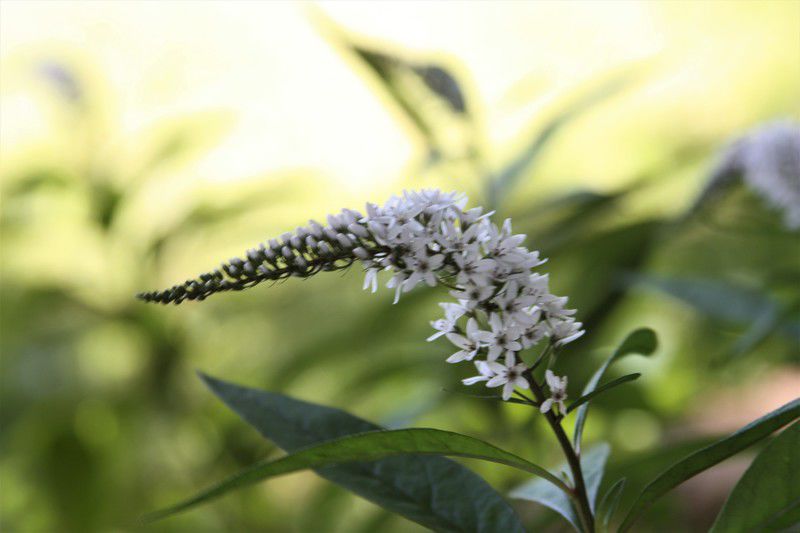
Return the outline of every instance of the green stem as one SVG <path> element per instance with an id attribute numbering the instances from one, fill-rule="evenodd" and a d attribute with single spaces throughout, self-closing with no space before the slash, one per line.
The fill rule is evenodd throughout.
<path id="1" fill-rule="evenodd" d="M 571 444 L 560 423 L 560 417 L 556 417 L 552 409 L 544 415 L 557 438 L 570 467 L 574 483 L 571 495 L 577 504 L 578 515 L 582 526 L 586 533 L 594 533 L 594 519 L 587 493 L 579 458 Z M 529 381 L 535 398 L 540 404 L 546 400 L 546 396 L 529 369 L 525 374 Z"/>

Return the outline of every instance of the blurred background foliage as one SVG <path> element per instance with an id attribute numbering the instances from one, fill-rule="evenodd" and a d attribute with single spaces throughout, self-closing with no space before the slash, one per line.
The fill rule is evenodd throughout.
<path id="1" fill-rule="evenodd" d="M 627 360 L 616 372 L 644 371 L 644 378 L 597 401 L 587 427 L 588 440 L 608 439 L 614 446 L 606 484 L 625 474 L 629 498 L 670 461 L 792 399 L 800 388 L 800 247 L 797 233 L 783 228 L 781 215 L 741 183 L 697 204 L 726 143 L 756 124 L 800 113 L 800 3 L 778 2 L 400 3 L 3 3 L 0 12 L 2 259 L 0 528 L 6 531 L 126 531 L 137 517 L 276 451 L 217 402 L 195 377 L 194 370 L 337 407 L 391 427 L 426 426 L 466 432 L 555 465 L 558 451 L 526 409 L 449 394 L 467 369 L 443 364 L 447 346 L 425 341 L 441 290 L 417 290 L 392 307 L 390 293 L 363 294 L 358 271 L 216 296 L 206 303 L 165 308 L 139 303 L 133 293 L 170 285 L 314 217 L 420 186 L 467 191 L 473 204 L 492 207 L 546 255 L 554 293 L 569 295 L 589 333 L 560 360 L 574 396 L 608 350 L 635 326 L 653 326 L 662 341 L 656 358 Z M 304 472 L 251 490 L 150 527 L 153 531 L 417 531 L 416 527 Z M 687 484 L 649 514 L 641 530 L 704 530 L 747 463 L 747 456 L 723 464 Z M 530 525 L 558 532 L 563 525 L 528 502 L 517 506 Z M 501 490 L 521 481 L 518 472 L 469 463 Z"/>

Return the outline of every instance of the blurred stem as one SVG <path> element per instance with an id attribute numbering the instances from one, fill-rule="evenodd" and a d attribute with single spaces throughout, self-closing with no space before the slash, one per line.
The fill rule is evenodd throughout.
<path id="1" fill-rule="evenodd" d="M 555 415 L 553 409 L 543 414 L 555 435 L 569 464 L 574 482 L 571 495 L 577 504 L 577 511 L 584 533 L 594 533 L 594 519 L 589 502 L 579 457 L 561 425 L 561 417 Z M 525 373 L 537 402 L 540 404 L 547 399 L 545 394 L 541 387 L 536 381 L 532 373 L 531 367 Z"/>

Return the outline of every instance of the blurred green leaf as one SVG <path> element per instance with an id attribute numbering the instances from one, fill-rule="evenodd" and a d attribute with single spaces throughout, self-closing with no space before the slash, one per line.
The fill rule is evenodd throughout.
<path id="1" fill-rule="evenodd" d="M 624 75 L 613 79 L 601 85 L 583 96 L 549 120 L 532 138 L 525 148 L 506 167 L 501 170 L 495 178 L 488 183 L 487 210 L 496 209 L 517 184 L 526 171 L 536 160 L 543 149 L 556 134 L 567 124 L 596 105 L 618 92 L 629 84 L 631 80 L 630 75 Z"/>
<path id="2" fill-rule="evenodd" d="M 385 458 L 374 462 L 363 462 L 371 458 L 360 456 L 358 462 L 318 468 L 317 474 L 348 489 L 371 501 L 420 524 L 440 530 L 453 531 L 522 531 L 517 518 L 507 502 L 477 475 L 455 462 L 441 457 L 406 456 Z M 283 395 L 237 386 L 206 376 L 202 376 L 205 382 L 218 397 L 264 436 L 291 453 L 323 441 L 328 441 L 354 434 L 380 430 L 380 427 L 340 410 L 296 400 Z"/>
<path id="3" fill-rule="evenodd" d="M 753 324 L 766 315 L 780 315 L 784 319 L 787 313 L 781 313 L 778 304 L 763 292 L 755 289 L 709 279 L 663 278 L 654 276 L 634 275 L 633 281 L 658 289 L 691 305 L 703 313 L 721 320 L 739 323 Z M 779 324 L 781 330 L 790 335 L 795 332 L 796 326 L 787 320 Z"/>
<path id="4" fill-rule="evenodd" d="M 542 479 L 534 479 L 512 490 L 508 495 L 512 498 L 536 502 L 557 512 L 569 522 L 576 530 L 580 531 L 580 521 L 572 506 L 570 499 L 563 491 L 559 490 L 550 483 Z M 606 443 L 600 443 L 581 457 L 581 465 L 585 480 L 590 505 L 594 510 L 594 504 L 603 475 L 606 462 L 610 453 L 610 446 Z M 567 463 L 563 463 L 555 470 L 569 475 L 569 468 Z"/>
<path id="5" fill-rule="evenodd" d="M 750 323 L 764 314 L 774 313 L 775 304 L 771 301 L 761 292 L 753 289 L 737 286 L 724 282 L 708 279 L 667 278 L 653 276 L 638 275 L 631 278 L 636 282 L 659 290 L 686 302 L 696 308 L 701 312 L 716 318 L 735 322 Z"/>
<path id="6" fill-rule="evenodd" d="M 598 523 L 603 531 L 607 531 L 611 519 L 619 504 L 620 498 L 626 483 L 626 479 L 622 478 L 613 484 L 608 490 L 604 496 L 598 507 L 596 515 L 596 523 Z"/>
<path id="7" fill-rule="evenodd" d="M 729 495 L 712 528 L 712 533 L 724 532 L 728 533 L 773 530 L 773 522 L 778 521 L 788 513 L 800 509 L 800 423 L 794 423 L 771 441 L 757 456 Z"/>
<path id="8" fill-rule="evenodd" d="M 540 475 L 568 491 L 567 487 L 558 479 L 541 467 L 477 439 L 456 433 L 433 429 L 413 428 L 401 430 L 381 430 L 347 436 L 311 446 L 273 461 L 260 462 L 182 502 L 145 516 L 144 522 L 159 520 L 217 498 L 231 491 L 271 478 L 307 469 L 320 468 L 347 463 L 377 460 L 400 455 L 446 455 L 479 459 L 502 464 Z M 466 530 L 470 530 L 482 524 L 494 531 L 497 524 L 482 521 L 487 517 L 481 515 L 477 523 L 470 523 Z M 420 476 L 425 471 L 425 481 L 431 483 L 433 473 L 423 470 L 410 472 L 414 476 Z M 450 524 L 448 531 L 456 525 Z M 516 525 L 513 530 L 521 530 Z"/>
<path id="9" fill-rule="evenodd" d="M 602 385 L 588 394 L 585 394 L 573 402 L 567 407 L 566 412 L 568 413 L 606 391 L 612 389 L 621 384 L 638 379 L 642 375 L 639 373 L 633 373 L 618 378 Z"/>
<path id="10" fill-rule="evenodd" d="M 589 380 L 582 393 L 582 397 L 590 395 L 597 387 L 600 380 L 611 365 L 616 361 L 630 354 L 650 355 L 657 349 L 657 338 L 655 332 L 649 328 L 640 328 L 629 334 L 615 351 L 601 366 Z M 579 407 L 576 419 L 573 440 L 575 449 L 580 453 L 582 434 L 588 412 L 589 405 L 585 404 Z"/>
<path id="11" fill-rule="evenodd" d="M 655 479 L 641 492 L 628 512 L 619 530 L 621 532 L 627 531 L 639 517 L 658 499 L 676 486 L 772 434 L 773 432 L 800 417 L 800 399 L 796 399 L 758 419 L 729 436 L 685 458 L 672 466 Z"/>
<path id="12" fill-rule="evenodd" d="M 448 103 L 451 109 L 457 113 L 462 114 L 467 112 L 466 101 L 462 90 L 456 78 L 449 72 L 441 66 L 433 64 L 426 64 L 413 66 L 413 70 L 422 80 L 431 91 Z"/>

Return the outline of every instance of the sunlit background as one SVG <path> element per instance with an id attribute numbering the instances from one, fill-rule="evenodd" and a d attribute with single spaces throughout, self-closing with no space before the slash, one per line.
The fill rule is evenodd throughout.
<path id="1" fill-rule="evenodd" d="M 2 214 L 2 399 L 0 529 L 10 531 L 130 531 L 138 514 L 174 501 L 256 460 L 279 452 L 212 398 L 193 370 L 341 408 L 385 425 L 438 427 L 484 436 L 512 450 L 556 463 L 556 448 L 526 410 L 492 405 L 446 392 L 469 370 L 444 365 L 447 346 L 424 341 L 443 292 L 419 289 L 393 307 L 390 292 L 361 293 L 359 271 L 212 297 L 208 302 L 161 308 L 134 301 L 134 293 L 177 283 L 286 230 L 345 207 L 357 208 L 408 188 L 429 187 L 466 191 L 473 205 L 491 206 L 529 236 L 527 245 L 546 254 L 554 292 L 569 295 L 589 333 L 562 360 L 574 396 L 606 351 L 635 326 L 653 326 L 662 341 L 656 357 L 629 360 L 620 371 L 644 371 L 643 379 L 597 403 L 587 429 L 588 439 L 610 441 L 614 449 L 606 483 L 627 474 L 630 497 L 666 463 L 788 401 L 800 391 L 800 241 L 778 210 L 740 182 L 715 195 L 704 194 L 729 142 L 768 121 L 800 118 L 800 2 L 282 2 L 3 2 L 0 6 L 0 163 Z M 190 513 L 150 526 L 154 531 L 416 531 L 421 529 L 305 472 L 248 489 Z M 699 531 L 707 527 L 749 459 L 743 455 L 708 472 L 653 509 L 644 528 Z M 559 532 L 563 525 L 530 503 L 514 503 L 531 526 Z M 519 474 L 499 467 L 469 463 L 502 491 L 521 481 Z"/>

